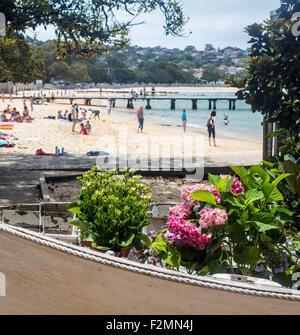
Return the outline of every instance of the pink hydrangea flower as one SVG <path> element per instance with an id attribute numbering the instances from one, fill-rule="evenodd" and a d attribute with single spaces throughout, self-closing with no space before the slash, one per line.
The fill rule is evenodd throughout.
<path id="1" fill-rule="evenodd" d="M 199 190 L 205 190 L 211 192 L 216 198 L 216 200 L 219 204 L 220 202 L 220 197 L 216 189 L 213 185 L 201 184 L 197 184 L 193 185 L 186 185 L 182 187 L 181 192 L 181 196 L 185 203 L 190 209 L 198 204 L 198 201 L 193 199 L 191 194 Z"/>
<path id="2" fill-rule="evenodd" d="M 242 184 L 237 177 L 234 177 L 234 180 L 231 186 L 230 191 L 231 193 L 235 194 L 240 193 L 244 194 L 245 192 L 244 187 L 243 189 Z M 229 181 L 232 177 L 229 175 L 225 175 L 221 174 L 220 177 L 221 178 L 225 178 L 229 176 Z"/>
<path id="3" fill-rule="evenodd" d="M 170 207 L 169 216 L 175 215 L 173 216 L 175 216 L 182 219 L 188 219 L 191 214 L 191 211 L 188 205 L 184 204 L 178 204 L 171 208 Z"/>
<path id="4" fill-rule="evenodd" d="M 180 241 L 190 247 L 196 248 L 200 250 L 204 250 L 207 244 L 211 242 L 211 234 L 209 235 L 203 234 L 202 236 L 200 229 L 194 224 L 190 222 L 187 222 L 173 215 L 169 217 L 168 222 L 168 228 L 169 232 L 180 237 Z"/>
<path id="5" fill-rule="evenodd" d="M 199 221 L 199 225 L 204 228 L 208 228 L 209 226 L 216 225 L 221 225 L 225 223 L 228 219 L 228 217 L 226 211 L 218 208 L 209 208 L 201 211 L 200 214 L 201 216 Z"/>

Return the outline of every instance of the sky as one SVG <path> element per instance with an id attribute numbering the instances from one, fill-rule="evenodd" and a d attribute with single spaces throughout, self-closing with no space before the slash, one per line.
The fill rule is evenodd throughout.
<path id="1" fill-rule="evenodd" d="M 281 0 L 181 0 L 184 13 L 190 19 L 185 29 L 193 32 L 187 37 L 179 37 L 165 36 L 163 28 L 164 19 L 163 15 L 160 11 L 156 11 L 138 18 L 138 22 L 144 21 L 144 25 L 138 25 L 132 28 L 130 32 L 131 45 L 137 45 L 143 47 L 152 47 L 159 46 L 169 48 L 176 48 L 183 49 L 188 45 L 194 45 L 198 50 L 203 50 L 206 44 L 210 43 L 217 47 L 224 48 L 228 46 L 233 46 L 245 49 L 250 46 L 247 43 L 249 36 L 244 32 L 244 28 L 249 25 L 255 23 L 261 23 L 270 17 L 270 11 L 279 8 Z M 54 29 L 50 27 L 46 31 L 42 28 L 38 30 L 37 38 L 43 41 L 55 38 Z M 27 35 L 34 36 L 30 31 Z"/>

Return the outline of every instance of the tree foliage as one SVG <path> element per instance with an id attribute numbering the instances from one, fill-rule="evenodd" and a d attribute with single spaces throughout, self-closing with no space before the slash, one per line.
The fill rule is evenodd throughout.
<path id="1" fill-rule="evenodd" d="M 19 38 L 15 40 L 6 39 L 0 37 L 0 81 L 10 81 L 28 83 L 32 82 L 37 79 L 41 79 L 43 76 L 42 72 L 44 64 L 44 62 L 38 50 L 31 48 L 27 41 L 23 38 Z"/>
<path id="2" fill-rule="evenodd" d="M 202 79 L 211 82 L 217 82 L 217 81 L 225 78 L 225 74 L 224 71 L 218 69 L 215 65 L 211 64 L 208 64 L 204 67 Z"/>
<path id="3" fill-rule="evenodd" d="M 163 13 L 165 21 L 164 27 L 165 33 L 170 35 L 179 36 L 184 34 L 184 26 L 187 20 L 183 13 L 181 5 L 175 0 L 166 1 L 162 0 L 51 0 L 2 0 L 0 4 L 0 11 L 5 14 L 7 22 L 7 31 L 9 36 L 18 36 L 25 33 L 28 28 L 34 30 L 40 26 L 46 27 L 50 25 L 54 26 L 57 37 L 56 46 L 56 50 L 57 54 L 63 57 L 69 54 L 86 55 L 103 53 L 111 48 L 118 49 L 125 47 L 128 43 L 128 32 L 131 27 L 138 24 L 135 19 L 143 13 L 150 13 L 158 8 Z"/>
<path id="4" fill-rule="evenodd" d="M 231 78 L 231 83 L 235 86 L 242 88 L 237 94 L 239 98 L 245 99 L 248 104 L 251 104 L 253 112 L 259 111 L 265 118 L 265 122 L 278 122 L 281 128 L 286 130 L 290 137 L 289 143 L 283 149 L 296 151 L 299 150 L 300 116 L 300 79 L 299 75 L 300 61 L 300 38 L 294 35 L 291 28 L 296 23 L 292 18 L 294 12 L 300 12 L 300 2 L 297 0 L 281 0 L 281 6 L 277 11 L 279 17 L 275 20 L 267 20 L 262 24 L 254 24 L 245 28 L 250 36 L 251 51 L 249 56 L 248 75 L 246 79 L 238 83 Z"/>

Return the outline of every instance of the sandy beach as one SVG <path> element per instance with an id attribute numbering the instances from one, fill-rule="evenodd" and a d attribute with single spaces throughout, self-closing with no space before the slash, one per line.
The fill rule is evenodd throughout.
<path id="1" fill-rule="evenodd" d="M 127 112 L 113 107 L 109 116 L 106 106 L 91 107 L 91 109 L 101 109 L 100 120 L 93 118 L 89 119 L 92 126 L 91 134 L 87 135 L 79 134 L 80 124 L 76 125 L 75 132 L 72 132 L 72 122 L 55 119 L 45 119 L 49 116 L 57 116 L 58 110 L 71 111 L 71 104 L 47 103 L 43 105 L 35 105 L 31 115 L 34 119 L 31 123 L 14 123 L 13 130 L 0 130 L 2 132 L 14 135 L 19 140 L 11 140 L 16 146 L 9 148 L 0 148 L 0 155 L 23 154 L 34 155 L 39 148 L 48 153 L 54 153 L 56 146 L 70 154 L 80 154 L 85 155 L 89 151 L 105 151 L 112 155 L 121 154 L 136 155 L 147 155 L 155 143 L 171 147 L 170 152 L 167 156 L 177 156 L 175 144 L 197 138 L 202 144 L 201 148 L 206 162 L 212 163 L 218 166 L 258 164 L 262 159 L 262 143 L 252 141 L 221 136 L 216 137 L 217 147 L 208 145 L 207 133 L 199 130 L 190 130 L 187 124 L 187 130 L 186 134 L 181 127 L 167 127 L 151 123 L 147 119 L 147 110 L 144 110 L 145 125 L 143 133 L 137 133 L 138 122 L 134 111 Z M 9 104 L 21 112 L 23 111 L 23 99 L 14 99 L 11 103 L 7 98 L 5 102 L 0 101 L 0 109 L 3 110 Z M 225 91 L 225 88 L 200 88 L 204 91 Z M 165 88 L 155 88 L 161 91 L 178 91 L 179 87 Z M 199 149 L 195 144 L 192 149 L 188 147 L 187 151 L 192 150 L 193 154 Z M 191 90 L 191 88 L 183 87 L 180 91 Z M 30 101 L 26 100 L 27 105 L 30 111 Z M 89 112 L 87 118 L 91 117 L 93 113 Z M 228 91 L 236 91 L 229 87 Z M 104 89 L 102 95 L 107 96 Z M 161 147 L 161 153 L 165 150 Z"/>

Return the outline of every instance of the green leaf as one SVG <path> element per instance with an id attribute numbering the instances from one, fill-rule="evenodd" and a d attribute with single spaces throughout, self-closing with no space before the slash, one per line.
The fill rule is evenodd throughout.
<path id="1" fill-rule="evenodd" d="M 256 189 L 250 189 L 244 195 L 246 200 L 245 205 L 247 205 L 253 202 L 264 198 L 264 194 L 263 192 Z"/>
<path id="2" fill-rule="evenodd" d="M 291 175 L 287 177 L 287 182 L 292 191 L 292 192 L 296 193 L 296 190 L 297 178 L 300 173 L 300 169 L 294 161 L 295 160 L 289 159 L 289 155 L 285 155 L 285 161 L 283 162 L 284 168 L 286 172 L 291 174 Z"/>
<path id="3" fill-rule="evenodd" d="M 286 237 L 284 233 L 279 229 L 271 229 L 267 231 L 266 230 L 266 234 L 270 237 L 272 238 L 272 243 L 275 244 L 282 244 L 286 242 Z"/>
<path id="4" fill-rule="evenodd" d="M 206 249 L 206 253 L 211 253 L 215 252 L 219 247 L 220 249 L 223 239 L 221 238 L 217 240 L 216 239 L 212 239 L 214 240 L 209 244 L 207 245 Z"/>
<path id="5" fill-rule="evenodd" d="M 226 184 L 223 190 L 223 192 L 230 192 L 230 189 L 234 181 L 234 178 L 229 178 L 229 179 Z"/>
<path id="6" fill-rule="evenodd" d="M 225 177 L 227 178 L 221 178 L 218 180 L 217 187 L 216 187 L 218 191 L 223 192 L 225 191 L 225 188 L 228 183 L 229 178 L 232 179 L 231 183 L 232 185 L 233 179 L 234 178 L 230 178 L 230 176 Z M 229 188 L 230 190 L 230 187 Z"/>
<path id="7" fill-rule="evenodd" d="M 72 220 L 68 223 L 71 225 L 75 226 L 79 228 L 80 226 L 80 219 L 78 218 L 76 218 Z"/>
<path id="8" fill-rule="evenodd" d="M 241 166 L 231 166 L 231 169 L 236 173 L 234 174 L 238 175 L 240 179 L 244 186 L 248 187 L 249 174 L 247 169 Z"/>
<path id="9" fill-rule="evenodd" d="M 288 208 L 280 207 L 276 207 L 272 209 L 273 216 L 274 215 L 276 215 L 278 213 L 283 213 L 291 217 L 292 216 L 294 215 L 294 212 L 287 209 Z"/>
<path id="10" fill-rule="evenodd" d="M 170 246 L 168 251 L 166 255 L 163 258 L 163 259 L 165 262 L 165 263 L 178 269 L 180 265 L 181 261 L 181 255 L 179 251 L 173 246 Z"/>
<path id="11" fill-rule="evenodd" d="M 254 214 L 256 215 L 252 216 L 256 219 L 255 220 L 266 224 L 270 224 L 273 223 L 274 219 L 273 215 L 271 213 L 267 212 L 260 212 L 260 211 Z"/>
<path id="12" fill-rule="evenodd" d="M 99 246 L 98 246 L 94 243 L 92 243 L 92 247 L 99 250 L 104 251 L 110 250 L 110 248 L 109 247 Z"/>
<path id="13" fill-rule="evenodd" d="M 199 190 L 197 191 L 192 193 L 191 195 L 193 199 L 198 201 L 203 202 L 209 203 L 213 205 L 217 205 L 216 199 L 214 195 L 210 192 L 205 190 Z"/>
<path id="14" fill-rule="evenodd" d="M 208 175 L 208 179 L 217 189 L 218 182 L 221 178 L 217 175 L 213 175 L 209 173 Z"/>
<path id="15" fill-rule="evenodd" d="M 118 243 L 118 245 L 124 248 L 125 248 L 131 245 L 135 236 L 136 235 L 132 233 L 129 238 L 125 241 L 123 241 L 120 243 Z"/>
<path id="16" fill-rule="evenodd" d="M 243 227 L 240 224 L 236 223 L 231 225 L 228 225 L 227 229 L 228 229 L 230 239 L 232 243 L 235 243 L 244 242 L 247 240 L 245 235 L 245 231 Z"/>
<path id="17" fill-rule="evenodd" d="M 277 186 L 280 181 L 281 183 L 281 181 L 289 176 L 293 175 L 289 173 L 285 173 L 287 174 L 283 174 L 277 177 L 272 183 L 274 186 Z"/>
<path id="18" fill-rule="evenodd" d="M 264 183 L 265 182 L 266 182 L 270 180 L 270 177 L 268 173 L 259 165 L 254 165 L 250 167 L 250 173 L 251 171 L 252 175 L 256 175 L 256 174 L 260 176 Z"/>
<path id="19" fill-rule="evenodd" d="M 159 235 L 151 245 L 151 247 L 155 248 L 159 251 L 161 251 L 165 253 L 167 253 L 167 245 L 166 240 L 165 240 L 160 236 Z"/>
<path id="20" fill-rule="evenodd" d="M 268 200 L 271 201 L 281 201 L 283 200 L 283 196 L 280 191 L 279 191 L 277 187 L 274 187 L 274 188 L 271 193 Z"/>
<path id="21" fill-rule="evenodd" d="M 267 136 L 267 137 L 272 138 L 282 134 L 284 134 L 288 131 L 285 129 L 281 129 L 281 130 L 268 133 Z"/>
<path id="22" fill-rule="evenodd" d="M 270 183 L 266 182 L 262 184 L 262 190 L 265 196 L 266 202 L 275 201 L 279 201 L 283 200 L 283 196 L 282 195 L 276 186 Z"/>
<path id="23" fill-rule="evenodd" d="M 234 248 L 233 253 L 234 257 L 234 261 L 238 264 L 247 264 L 254 265 L 257 261 L 261 250 L 254 246 L 250 246 L 246 247 L 242 246 L 238 246 Z"/>
<path id="24" fill-rule="evenodd" d="M 218 273 L 227 273 L 227 269 L 229 268 L 228 264 L 225 262 L 219 262 L 218 260 L 214 260 L 208 264 L 210 274 L 212 275 Z"/>
<path id="25" fill-rule="evenodd" d="M 225 207 L 225 205 L 227 206 L 229 205 L 235 208 L 241 208 L 245 207 L 243 203 L 241 202 L 243 201 L 230 193 L 228 195 L 227 193 L 225 199 L 223 199 L 222 204 L 223 202 Z"/>
<path id="26" fill-rule="evenodd" d="M 272 280 L 280 284 L 285 287 L 292 287 L 292 277 L 291 275 L 287 275 L 285 272 L 281 272 L 279 273 L 274 273 L 272 277 Z"/>
<path id="27" fill-rule="evenodd" d="M 246 177 L 248 174 L 248 170 L 245 168 L 241 166 L 231 166 L 231 169 L 241 178 Z"/>
<path id="28" fill-rule="evenodd" d="M 141 234 L 140 237 L 141 240 L 145 242 L 148 247 L 150 247 L 151 243 L 151 241 L 149 237 L 145 234 Z"/>
<path id="29" fill-rule="evenodd" d="M 81 214 L 81 212 L 80 208 L 77 203 L 78 202 L 73 202 L 68 204 L 67 203 L 66 208 L 67 210 L 73 213 L 80 214 Z"/>
<path id="30" fill-rule="evenodd" d="M 265 232 L 269 230 L 273 230 L 275 229 L 279 230 L 280 229 L 279 226 L 272 224 L 267 224 L 260 222 L 253 222 L 255 223 L 257 227 L 259 232 Z"/>
<path id="31" fill-rule="evenodd" d="M 260 162 L 262 163 L 260 164 L 263 164 L 269 167 L 269 168 L 273 168 L 274 167 L 274 163 L 272 163 L 264 160 Z"/>

